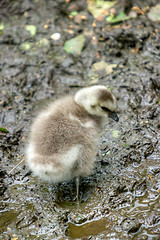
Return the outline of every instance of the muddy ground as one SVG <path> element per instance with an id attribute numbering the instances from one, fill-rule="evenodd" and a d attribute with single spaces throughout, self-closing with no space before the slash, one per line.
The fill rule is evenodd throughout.
<path id="1" fill-rule="evenodd" d="M 159 206 L 160 192 L 160 145 L 159 141 L 160 133 L 160 23 L 151 21 L 141 12 L 137 13 L 136 18 L 122 22 L 117 25 L 107 24 L 105 20 L 97 22 L 87 10 L 87 4 L 85 0 L 67 3 L 63 0 L 56 1 L 32 0 L 2 1 L 0 3 L 0 18 L 3 25 L 0 36 L 0 127 L 7 129 L 8 133 L 0 132 L 0 195 L 1 199 L 0 210 L 0 239 L 6 240 L 13 239 L 97 239 L 124 239 L 155 240 L 160 239 L 160 210 Z M 97 149 L 97 163 L 93 174 L 81 180 L 79 205 L 74 202 L 76 192 L 74 180 L 68 183 L 63 183 L 58 186 L 47 184 L 31 175 L 27 175 L 27 169 L 23 160 L 30 125 L 34 116 L 46 103 L 66 94 L 75 92 L 82 87 L 95 83 L 109 86 L 118 99 L 119 122 L 107 121 L 104 129 L 100 135 L 100 140 Z M 73 56 L 67 53 L 63 49 L 64 42 L 82 33 L 86 36 L 85 45 L 80 56 Z M 133 6 L 139 4 L 142 9 L 156 5 L 158 1 L 152 0 L 145 1 L 131 1 L 127 6 L 127 1 L 119 1 L 116 6 L 117 12 L 121 9 L 129 12 Z M 115 66 L 114 71 L 107 75 L 103 70 L 95 74 L 90 72 L 92 64 L 102 60 Z M 78 21 L 68 17 L 68 12 L 77 10 L 87 17 Z M 33 36 L 25 29 L 26 25 L 33 25 L 37 27 L 37 33 Z M 50 38 L 51 34 L 59 32 L 61 38 L 57 41 Z M 31 44 L 29 49 L 24 49 L 22 44 L 27 43 Z M 13 169 L 21 161 L 20 165 Z"/>

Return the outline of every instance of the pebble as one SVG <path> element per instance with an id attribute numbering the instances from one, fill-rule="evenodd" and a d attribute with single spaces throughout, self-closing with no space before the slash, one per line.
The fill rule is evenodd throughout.
<path id="1" fill-rule="evenodd" d="M 61 34 L 59 33 L 55 33 L 50 36 L 51 39 L 56 41 L 60 39 L 61 38 Z"/>

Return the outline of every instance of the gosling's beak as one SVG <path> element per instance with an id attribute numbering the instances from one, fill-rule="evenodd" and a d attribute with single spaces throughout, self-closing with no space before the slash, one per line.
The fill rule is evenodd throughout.
<path id="1" fill-rule="evenodd" d="M 109 117 L 116 121 L 117 123 L 119 121 L 119 117 L 118 116 L 116 113 L 117 112 L 111 112 L 109 115 Z"/>

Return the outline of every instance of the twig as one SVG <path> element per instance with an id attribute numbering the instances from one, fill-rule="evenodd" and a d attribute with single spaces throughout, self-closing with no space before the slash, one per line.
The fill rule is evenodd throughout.
<path id="1" fill-rule="evenodd" d="M 10 173 L 18 166 L 25 160 L 25 157 L 23 157 L 21 161 L 15 166 L 13 168 L 8 174 L 12 174 Z"/>

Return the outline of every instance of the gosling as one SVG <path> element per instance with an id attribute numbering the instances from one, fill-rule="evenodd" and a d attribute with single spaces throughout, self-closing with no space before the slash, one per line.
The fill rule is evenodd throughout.
<path id="1" fill-rule="evenodd" d="M 92 172 L 96 158 L 95 156 L 97 143 L 99 132 L 102 126 L 103 120 L 106 115 L 112 118 L 116 121 L 118 121 L 118 117 L 115 111 L 116 109 L 116 100 L 113 94 L 104 86 L 97 85 L 95 86 L 87 87 L 80 90 L 74 96 L 67 96 L 52 103 L 36 117 L 31 127 L 29 142 L 26 153 L 26 159 L 28 166 L 35 176 L 39 176 L 43 180 L 54 183 L 59 183 L 64 181 L 68 181 L 75 177 L 76 178 L 77 194 L 77 200 L 79 197 L 79 179 L 90 174 Z"/>

